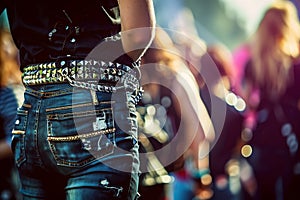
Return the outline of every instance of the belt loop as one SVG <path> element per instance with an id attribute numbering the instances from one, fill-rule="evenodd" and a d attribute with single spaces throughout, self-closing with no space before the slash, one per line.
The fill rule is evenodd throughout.
<path id="1" fill-rule="evenodd" d="M 140 59 L 132 63 L 132 66 L 134 70 L 136 70 L 138 78 L 139 81 L 141 78 L 141 73 L 140 69 L 141 63 L 141 57 Z"/>
<path id="2" fill-rule="evenodd" d="M 93 102 L 94 105 L 99 105 L 98 97 L 97 96 L 96 91 L 91 89 L 90 91 Z"/>

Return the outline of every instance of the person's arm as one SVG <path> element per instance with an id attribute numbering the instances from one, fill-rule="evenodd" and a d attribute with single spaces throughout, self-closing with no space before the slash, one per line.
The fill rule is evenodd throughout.
<path id="1" fill-rule="evenodd" d="M 134 60 L 138 60 L 140 58 L 151 43 L 154 37 L 155 17 L 154 11 L 153 4 L 152 0 L 119 0 L 119 6 L 120 10 L 121 22 L 122 34 L 121 32 L 122 39 L 122 43 L 124 51 Z"/>
<path id="2" fill-rule="evenodd" d="M 209 149 L 206 148 L 210 141 L 214 140 L 215 134 L 215 130 L 207 110 L 200 96 L 198 87 L 196 81 L 194 77 L 187 67 L 182 65 L 182 72 L 178 74 L 176 79 L 181 87 L 175 87 L 173 91 L 179 98 L 180 96 L 181 105 L 179 105 L 183 124 L 185 136 L 191 139 L 190 145 L 189 149 L 194 161 L 195 169 L 198 170 L 204 168 L 203 164 L 208 166 L 208 163 L 202 163 L 206 160 L 205 155 L 209 154 Z"/>

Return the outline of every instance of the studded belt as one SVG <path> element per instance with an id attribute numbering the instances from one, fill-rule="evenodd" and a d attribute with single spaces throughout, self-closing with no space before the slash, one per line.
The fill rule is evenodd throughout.
<path id="1" fill-rule="evenodd" d="M 121 64 L 117 63 L 98 61 L 93 60 L 89 61 L 83 60 L 72 60 L 70 61 L 66 61 L 43 63 L 30 65 L 24 68 L 23 75 L 23 81 L 25 85 L 35 85 L 51 83 L 58 83 L 67 82 L 66 76 L 74 80 L 95 81 L 97 80 L 102 81 L 108 81 L 117 82 L 125 73 L 129 72 L 132 68 L 126 65 Z"/>
<path id="2" fill-rule="evenodd" d="M 139 85 L 139 76 L 140 76 L 138 68 L 139 64 L 134 62 L 132 67 L 123 64 L 92 60 L 68 60 L 66 61 L 53 62 L 34 64 L 26 66 L 23 70 L 22 76 L 24 85 L 37 85 L 61 83 L 68 83 L 73 86 L 93 90 L 107 92 L 115 92 L 119 89 L 123 89 L 124 88 L 130 90 L 134 93 L 134 100 L 136 104 L 139 101 L 142 95 L 143 90 Z"/>

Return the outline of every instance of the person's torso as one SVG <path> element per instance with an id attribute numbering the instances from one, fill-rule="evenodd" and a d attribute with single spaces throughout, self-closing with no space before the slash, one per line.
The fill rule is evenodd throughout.
<path id="1" fill-rule="evenodd" d="M 300 126 L 299 124 L 300 112 L 299 104 L 300 100 L 300 94 L 299 90 L 300 80 L 300 65 L 298 64 L 292 67 L 293 72 L 290 78 L 290 82 L 284 94 L 280 96 L 277 100 L 271 98 L 263 92 L 261 90 L 260 101 L 257 111 L 257 124 L 256 128 L 254 132 L 256 133 L 253 138 L 252 143 L 257 146 L 271 149 L 280 147 L 288 149 L 287 144 L 287 137 L 283 132 L 282 126 L 287 123 L 292 125 L 292 133 L 299 136 Z"/>
<path id="2" fill-rule="evenodd" d="M 61 0 L 44 1 L 34 0 L 20 1 L 22 0 L 11 0 L 8 6 L 7 11 L 10 24 L 10 28 L 15 42 L 20 51 L 20 55 L 22 67 L 29 64 L 50 61 L 55 61 L 61 58 L 68 57 L 85 58 L 90 51 L 106 37 L 116 34 L 120 31 L 120 25 L 118 5 L 117 0 L 104 0 L 100 1 L 92 0 L 81 1 Z"/>

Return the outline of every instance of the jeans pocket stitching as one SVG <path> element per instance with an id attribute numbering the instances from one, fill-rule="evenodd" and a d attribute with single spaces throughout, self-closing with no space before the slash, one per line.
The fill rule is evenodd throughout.
<path id="1" fill-rule="evenodd" d="M 105 119 L 106 128 L 100 130 L 87 132 L 78 134 L 75 123 L 73 122 L 75 134 L 71 131 L 65 135 L 61 135 L 57 132 L 59 129 L 59 125 L 62 121 L 67 122 L 66 120 L 74 120 L 71 113 L 66 113 L 57 115 L 60 117 L 53 117 L 57 114 L 48 114 L 47 120 L 48 128 L 48 138 L 47 138 L 50 149 L 55 160 L 57 165 L 63 166 L 74 167 L 80 167 L 86 165 L 95 160 L 109 155 L 109 154 L 113 153 L 113 147 L 115 143 L 115 129 L 112 117 L 113 113 L 111 108 L 104 108 L 97 111 L 96 113 L 106 112 L 109 118 L 111 117 L 112 119 Z M 86 140 L 95 145 L 97 138 L 98 140 L 98 144 L 103 134 L 106 136 L 106 145 L 100 144 L 103 149 L 98 152 L 91 150 L 85 147 L 84 140 Z M 89 112 L 78 112 L 73 114 L 77 119 L 81 120 L 87 120 L 84 118 L 89 117 L 86 113 L 91 113 Z M 53 123 L 55 123 L 55 127 L 53 131 Z M 68 154 L 75 156 L 71 158 Z M 93 129 L 92 127 L 89 128 Z M 99 150 L 99 143 L 98 148 Z"/>

